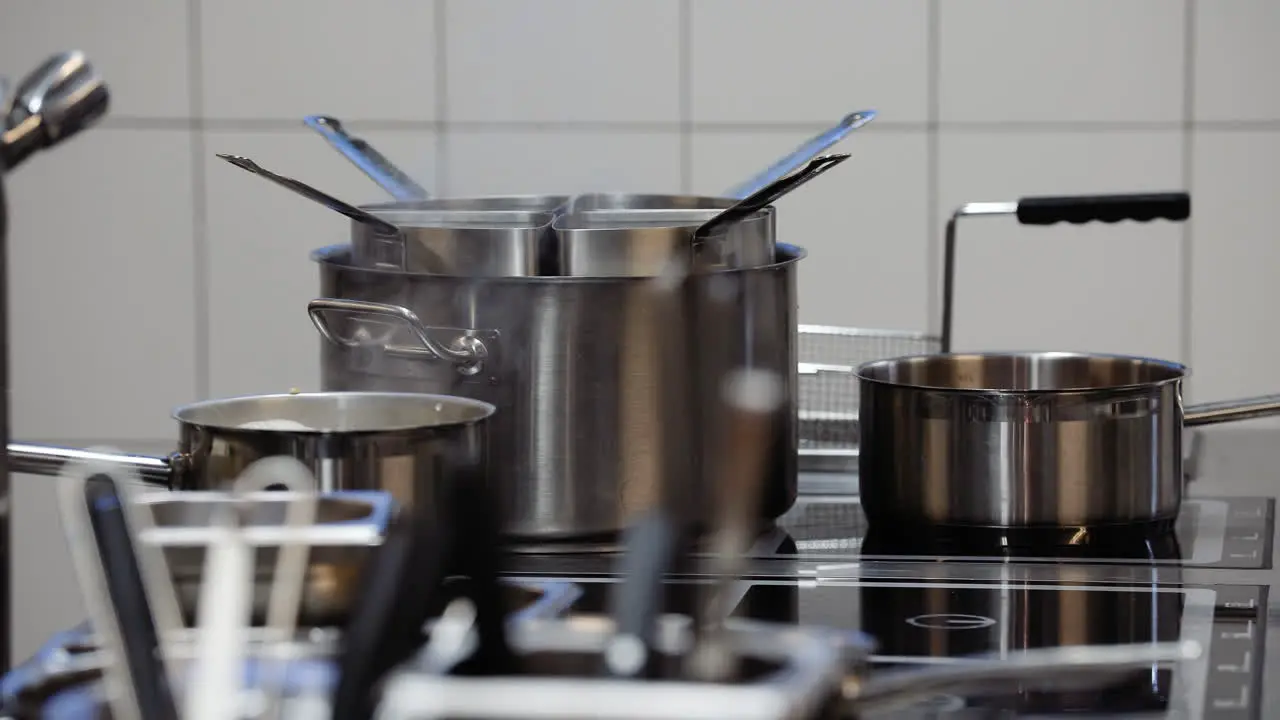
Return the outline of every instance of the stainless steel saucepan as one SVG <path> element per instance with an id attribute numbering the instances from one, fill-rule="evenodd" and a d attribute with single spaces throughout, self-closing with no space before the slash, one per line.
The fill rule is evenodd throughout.
<path id="1" fill-rule="evenodd" d="M 131 466 L 144 481 L 184 490 L 218 490 L 235 479 L 251 464 L 261 458 L 282 455 L 294 457 L 310 468 L 322 491 L 353 490 L 386 490 L 402 506 L 429 500 L 444 462 L 487 472 L 488 422 L 496 407 L 482 401 L 442 395 L 388 392 L 324 392 L 250 396 L 206 401 L 178 408 L 173 415 L 181 427 L 177 451 L 166 457 L 107 454 L 68 448 L 18 443 L 8 444 L 9 471 L 56 476 L 67 461 L 94 459 Z"/>
<path id="2" fill-rule="evenodd" d="M 1047 526 L 1087 526 L 1162 522 L 1176 519 L 1183 499 L 1183 428 L 1280 414 L 1280 395 L 1184 407 L 1180 387 L 1190 371 L 1177 363 L 1131 356 L 1050 352 L 918 355 L 872 362 L 857 369 L 860 389 L 860 480 L 862 505 L 870 525 Z"/>

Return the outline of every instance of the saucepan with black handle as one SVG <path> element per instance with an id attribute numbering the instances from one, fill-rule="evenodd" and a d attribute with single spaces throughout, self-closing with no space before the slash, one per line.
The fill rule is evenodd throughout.
<path id="1" fill-rule="evenodd" d="M 942 353 L 893 358 L 864 364 L 856 372 L 860 390 L 860 480 L 862 504 L 870 526 L 1094 527 L 1112 525 L 1167 525 L 1177 517 L 1184 493 L 1183 444 L 1184 428 L 1280 414 L 1280 395 L 1184 407 L 1181 384 L 1190 371 L 1179 363 L 1144 357 L 1072 352 L 950 353 L 950 349 L 956 220 L 967 215 L 1015 215 L 1025 224 L 1184 220 L 1190 215 L 1190 197 L 1184 193 L 1138 195 L 1032 198 L 1013 203 L 970 203 L 959 210 L 947 226 Z"/>

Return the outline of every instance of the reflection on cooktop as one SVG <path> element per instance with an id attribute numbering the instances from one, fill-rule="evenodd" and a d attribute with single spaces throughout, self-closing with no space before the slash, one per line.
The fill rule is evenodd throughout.
<path id="1" fill-rule="evenodd" d="M 1013 531 L 983 528 L 920 529 L 869 528 L 856 496 L 804 496 L 777 523 L 794 544 L 794 552 L 786 544 L 771 554 L 828 557 L 894 558 L 1013 559 L 1035 562 L 1070 560 L 1098 562 L 1131 562 L 1248 569 L 1270 568 L 1274 501 L 1268 498 L 1189 499 L 1175 524 L 1162 529 L 1117 527 L 1082 529 L 1044 529 Z"/>
<path id="2" fill-rule="evenodd" d="M 1145 643 L 1195 639 L 1208 650 L 1213 638 L 1214 591 L 1175 587 L 1023 586 L 930 582 L 790 582 L 797 623 L 830 628 L 833 633 L 859 631 L 875 636 L 878 644 L 871 668 L 888 672 L 965 662 L 965 656 L 1077 645 Z M 1005 685 L 932 698 L 899 717 L 1005 717 L 1089 713 L 1178 715 L 1181 709 L 1206 707 L 1206 679 L 1211 674 L 1207 657 L 1193 665 L 1170 667 L 1155 666 L 1116 679 L 1102 687 L 1043 690 L 1028 686 Z M 757 606 L 777 603 L 779 587 L 761 583 L 750 586 L 737 613 L 748 617 Z M 1238 676 L 1222 675 L 1221 682 L 1238 682 Z"/>

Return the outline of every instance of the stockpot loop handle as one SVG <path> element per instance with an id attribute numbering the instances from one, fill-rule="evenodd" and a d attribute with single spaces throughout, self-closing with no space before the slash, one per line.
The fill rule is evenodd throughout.
<path id="1" fill-rule="evenodd" d="M 987 202 L 967 203 L 956 210 L 947 222 L 944 240 L 943 279 L 943 301 L 941 327 L 941 351 L 946 354 L 952 350 L 954 292 L 957 221 L 962 217 L 972 216 L 1015 215 L 1020 224 L 1046 226 L 1060 223 L 1083 224 L 1093 222 L 1114 223 L 1126 220 L 1145 222 L 1161 219 L 1180 223 L 1190 218 L 1191 196 L 1185 192 L 1162 193 L 1135 193 L 1104 195 L 1044 196 L 1025 197 L 1013 202 Z"/>
<path id="2" fill-rule="evenodd" d="M 343 314 L 390 319 L 409 328 L 423 348 L 435 358 L 455 364 L 461 372 L 472 373 L 478 371 L 482 362 L 487 355 L 487 350 L 482 342 L 475 338 L 461 338 L 451 347 L 446 347 L 431 337 L 417 315 L 411 310 L 402 306 L 354 300 L 329 298 L 318 298 L 308 302 L 308 313 L 316 329 L 326 341 L 342 347 L 352 347 L 358 344 L 339 338 L 331 328 L 325 314 L 331 312 Z"/>

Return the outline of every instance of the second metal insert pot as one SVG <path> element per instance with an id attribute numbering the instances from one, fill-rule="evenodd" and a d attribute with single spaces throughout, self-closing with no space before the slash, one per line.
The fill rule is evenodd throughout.
<path id="1" fill-rule="evenodd" d="M 1280 395 L 1183 408 L 1180 386 L 1189 373 L 1183 365 L 1148 358 L 1114 355 L 1041 352 L 922 355 L 878 361 L 860 367 L 860 487 L 863 508 L 872 526 L 914 524 L 1003 527 L 1100 525 L 1162 522 L 1176 518 L 1183 498 L 1183 428 L 1280 414 Z"/>

